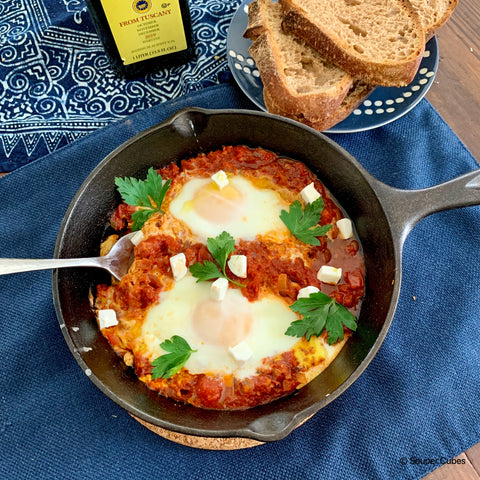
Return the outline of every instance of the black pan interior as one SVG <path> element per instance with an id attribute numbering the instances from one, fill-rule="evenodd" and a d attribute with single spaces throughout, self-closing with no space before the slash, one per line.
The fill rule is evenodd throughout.
<path id="1" fill-rule="evenodd" d="M 397 303 L 400 269 L 398 254 L 384 210 L 372 186 L 372 177 L 344 150 L 326 137 L 296 123 L 262 113 L 234 110 L 213 111 L 190 109 L 179 112 L 167 122 L 143 132 L 124 144 L 104 159 L 85 181 L 69 207 L 58 235 L 55 253 L 56 257 L 96 256 L 110 214 L 120 200 L 114 185 L 115 176 L 143 177 L 150 166 L 158 167 L 227 145 L 261 146 L 284 156 L 302 161 L 320 178 L 355 224 L 363 249 L 367 271 L 366 295 L 361 311 L 358 330 L 328 369 L 307 386 L 291 396 L 261 407 L 239 412 L 216 412 L 177 404 L 148 390 L 115 354 L 98 330 L 88 299 L 91 286 L 108 281 L 108 275 L 97 269 L 82 268 L 56 270 L 53 275 L 53 292 L 55 305 L 64 336 L 76 360 L 94 383 L 113 400 L 133 414 L 152 424 L 183 433 L 204 436 L 239 436 L 265 441 L 277 440 L 285 436 L 302 421 L 334 399 L 355 381 L 374 356 L 387 332 Z"/>

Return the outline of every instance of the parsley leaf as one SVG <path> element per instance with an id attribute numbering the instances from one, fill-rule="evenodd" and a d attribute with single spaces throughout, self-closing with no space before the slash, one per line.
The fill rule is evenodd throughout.
<path id="1" fill-rule="evenodd" d="M 134 231 L 140 230 L 146 222 L 156 211 L 157 210 L 149 209 L 142 209 L 134 212 L 133 212 L 132 216 L 133 224 L 131 229 Z"/>
<path id="2" fill-rule="evenodd" d="M 139 207 L 137 211 L 133 213 L 132 218 L 133 222 L 132 231 L 140 230 L 144 224 L 155 212 L 164 213 L 160 208 L 171 182 L 169 179 L 164 184 L 162 178 L 152 166 L 148 170 L 146 180 L 141 180 L 131 177 L 120 178 L 120 177 L 115 178 L 115 184 L 124 202 L 129 205 Z"/>
<path id="3" fill-rule="evenodd" d="M 325 328 L 328 333 L 327 343 L 331 345 L 344 338 L 343 325 L 353 331 L 355 331 L 357 327 L 355 316 L 349 312 L 346 308 L 322 292 L 312 293 L 308 298 L 301 298 L 291 305 L 290 309 L 301 314 L 303 318 L 299 320 L 292 322 L 285 334 L 291 336 L 301 337 L 305 336 L 308 342 L 312 335 L 319 336 Z"/>
<path id="4" fill-rule="evenodd" d="M 204 281 L 218 278 L 224 276 L 215 263 L 210 261 L 205 261 L 203 264 L 199 262 L 192 264 L 189 268 L 193 276 L 197 278 L 197 283 L 200 281 Z"/>
<path id="5" fill-rule="evenodd" d="M 311 203 L 307 203 L 304 210 L 299 200 L 297 200 L 290 205 L 289 211 L 281 210 L 280 218 L 294 236 L 305 243 L 317 246 L 319 246 L 320 242 L 317 237 L 324 235 L 329 231 L 332 225 L 317 226 L 324 206 L 323 198 L 321 197 Z"/>
<path id="6" fill-rule="evenodd" d="M 220 278 L 225 278 L 234 284 L 240 287 L 244 287 L 245 286 L 229 278 L 226 274 L 226 263 L 229 255 L 234 252 L 235 244 L 234 238 L 227 232 L 223 231 L 221 234 L 214 238 L 207 238 L 207 247 L 212 256 L 217 263 L 209 261 L 200 262 L 190 265 L 189 269 L 193 276 L 197 278 L 197 282 Z"/>
<path id="7" fill-rule="evenodd" d="M 233 237 L 225 231 L 224 231 L 215 238 L 207 238 L 207 247 L 209 251 L 220 266 L 222 270 L 224 276 L 226 277 L 225 271 L 227 259 L 230 254 L 233 253 L 235 245 L 235 241 Z"/>
<path id="8" fill-rule="evenodd" d="M 160 344 L 161 348 L 169 353 L 160 356 L 151 363 L 154 368 L 152 371 L 152 379 L 154 380 L 160 378 L 168 378 L 172 376 L 180 370 L 190 357 L 190 355 L 198 350 L 192 350 L 187 341 L 179 336 L 175 335 L 170 339 L 166 340 Z"/>

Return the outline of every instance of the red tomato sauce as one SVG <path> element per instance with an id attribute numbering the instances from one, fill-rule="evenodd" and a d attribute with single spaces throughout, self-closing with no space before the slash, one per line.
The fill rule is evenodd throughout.
<path id="1" fill-rule="evenodd" d="M 337 230 L 334 226 L 328 235 L 320 238 L 321 246 L 303 245 L 302 256 L 291 258 L 281 254 L 281 247 L 258 240 L 250 241 L 240 240 L 236 242 L 234 254 L 247 255 L 248 278 L 237 278 L 227 269 L 227 274 L 244 285 L 241 293 L 251 302 L 257 300 L 262 293 L 267 292 L 282 296 L 290 304 L 296 300 L 299 289 L 309 286 L 315 286 L 354 313 L 359 310 L 365 289 L 365 269 L 360 246 L 355 238 L 345 240 L 339 239 Z M 292 351 L 263 360 L 254 376 L 242 379 L 204 374 L 191 374 L 184 368 L 171 378 L 151 380 L 152 365 L 140 352 L 134 352 L 134 369 L 139 378 L 164 396 L 204 408 L 223 409 L 242 409 L 266 403 L 292 392 L 300 383 L 301 369 Z M 97 290 L 97 305 L 125 312 L 129 318 L 138 318 L 141 323 L 147 308 L 157 302 L 161 291 L 170 288 L 173 279 L 169 258 L 181 252 L 185 254 L 188 267 L 194 263 L 213 259 L 205 245 L 158 234 L 149 236 L 135 248 L 135 262 L 131 270 L 118 284 L 112 286 L 100 285 Z M 324 186 L 303 163 L 279 157 L 272 152 L 259 148 L 253 149 L 243 146 L 228 146 L 220 150 L 182 161 L 180 167 L 172 164 L 159 170 L 163 179 L 172 179 L 172 187 L 185 172 L 207 177 L 221 170 L 259 179 L 288 190 L 297 195 L 311 181 L 322 196 L 325 204 L 319 224 L 329 224 L 343 217 L 342 211 L 329 196 Z M 118 231 L 128 230 L 132 224 L 131 215 L 136 209 L 121 203 L 110 218 L 110 225 Z M 317 279 L 317 271 L 326 263 L 342 269 L 342 279 L 338 285 L 324 284 Z M 127 340 L 110 329 L 105 336 L 121 355 L 131 350 Z"/>
<path id="2" fill-rule="evenodd" d="M 222 377 L 205 374 L 193 375 L 183 368 L 177 375 L 168 379 L 156 379 L 149 386 L 155 390 L 161 392 L 164 396 L 202 408 L 213 409 L 236 410 L 249 408 L 267 403 L 282 397 L 286 394 L 293 391 L 299 384 L 297 377 L 299 370 L 297 362 L 292 352 L 285 352 L 277 357 L 265 360 L 256 375 L 242 379 L 236 379 L 229 375 Z M 150 368 L 146 365 L 144 375 L 148 375 Z M 142 378 L 142 372 L 137 372 L 138 377 Z"/>

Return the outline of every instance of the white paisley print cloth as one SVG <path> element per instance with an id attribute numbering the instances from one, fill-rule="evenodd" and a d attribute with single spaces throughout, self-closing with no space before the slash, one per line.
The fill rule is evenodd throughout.
<path id="1" fill-rule="evenodd" d="M 190 5 L 196 54 L 196 58 L 185 65 L 161 70 L 138 79 L 126 80 L 115 75 L 92 24 L 84 0 L 0 0 L 0 172 L 13 170 L 117 120 L 162 102 L 226 81 L 230 78 L 226 55 L 226 40 L 229 24 L 241 0 L 190 0 Z"/>

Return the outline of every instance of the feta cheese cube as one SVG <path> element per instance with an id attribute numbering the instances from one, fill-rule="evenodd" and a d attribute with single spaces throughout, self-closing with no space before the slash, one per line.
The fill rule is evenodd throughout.
<path id="1" fill-rule="evenodd" d="M 229 267 L 233 274 L 241 278 L 247 278 L 247 257 L 244 255 L 231 255 L 227 263 Z"/>
<path id="2" fill-rule="evenodd" d="M 218 172 L 211 176 L 211 179 L 216 183 L 220 190 L 222 189 L 229 184 L 229 181 L 226 174 L 223 170 L 218 171 Z"/>
<path id="3" fill-rule="evenodd" d="M 115 310 L 111 309 L 102 309 L 98 311 L 98 318 L 99 328 L 101 329 L 108 328 L 113 326 L 118 325 L 118 322 Z"/>
<path id="4" fill-rule="evenodd" d="M 143 232 L 140 230 L 139 229 L 130 239 L 130 241 L 136 246 L 142 241 L 145 239 Z"/>
<path id="5" fill-rule="evenodd" d="M 320 291 L 317 287 L 312 286 L 308 286 L 299 290 L 297 295 L 297 299 L 304 298 L 308 298 L 312 293 L 316 293 Z"/>
<path id="6" fill-rule="evenodd" d="M 339 234 L 340 238 L 344 239 L 348 239 L 352 237 L 353 233 L 353 228 L 351 220 L 347 218 L 342 218 L 336 222 L 337 227 L 339 231 Z"/>
<path id="7" fill-rule="evenodd" d="M 317 275 L 317 279 L 325 283 L 336 285 L 341 278 L 342 274 L 342 269 L 324 265 L 320 269 Z"/>
<path id="8" fill-rule="evenodd" d="M 226 294 L 228 286 L 229 281 L 225 278 L 219 278 L 213 282 L 211 286 L 210 294 L 212 299 L 219 301 L 223 300 Z"/>
<path id="9" fill-rule="evenodd" d="M 316 200 L 321 196 L 319 192 L 315 189 L 313 181 L 303 189 L 300 193 L 301 198 L 303 199 L 305 203 L 312 203 Z"/>
<path id="10" fill-rule="evenodd" d="M 253 352 L 245 340 L 238 344 L 233 347 L 229 347 L 229 352 L 234 358 L 237 362 L 244 363 L 248 361 L 252 356 Z"/>
<path id="11" fill-rule="evenodd" d="M 170 258 L 170 264 L 174 278 L 177 281 L 183 278 L 186 274 L 188 270 L 186 264 L 186 258 L 184 253 L 180 253 L 171 257 Z"/>

